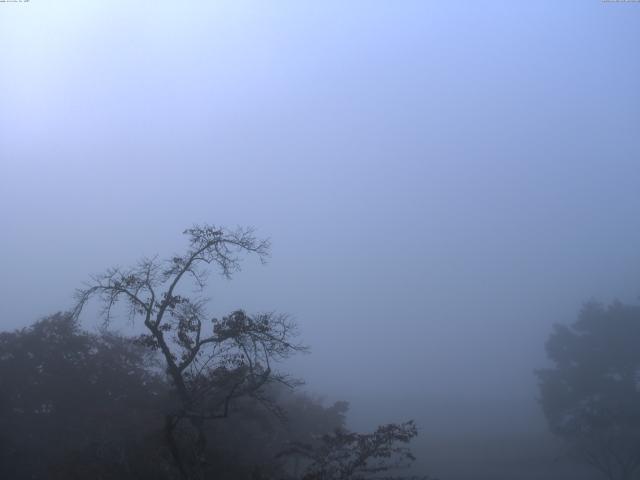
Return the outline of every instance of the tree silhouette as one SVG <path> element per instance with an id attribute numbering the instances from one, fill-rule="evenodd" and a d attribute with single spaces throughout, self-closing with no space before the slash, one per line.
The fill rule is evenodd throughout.
<path id="1" fill-rule="evenodd" d="M 547 354 L 554 367 L 537 371 L 540 383 L 541 403 L 551 431 L 568 442 L 575 454 L 581 459 L 604 474 L 609 480 L 630 480 L 640 470 L 640 347 L 640 307 L 615 303 L 608 308 L 596 303 L 588 303 L 582 310 L 577 321 L 572 326 L 556 326 L 546 345 Z"/>
<path id="2" fill-rule="evenodd" d="M 391 424 L 379 426 L 373 433 L 367 434 L 351 432 L 343 428 L 338 428 L 332 433 L 321 435 L 319 444 L 314 445 L 297 442 L 292 444 L 289 450 L 284 451 L 281 455 L 299 455 L 308 460 L 308 464 L 302 478 L 304 480 L 353 480 L 406 478 L 389 476 L 389 472 L 408 467 L 416 459 L 406 446 L 417 434 L 417 429 L 413 421 L 400 424 Z"/>
<path id="3" fill-rule="evenodd" d="M 242 228 L 232 230 L 206 225 L 184 230 L 189 239 L 189 246 L 184 254 L 162 261 L 156 257 L 144 259 L 130 269 L 112 268 L 92 278 L 77 294 L 76 318 L 91 298 L 98 297 L 103 305 L 102 313 L 105 324 L 110 322 L 113 307 L 120 301 L 127 305 L 131 320 L 140 319 L 148 332 L 138 338 L 139 343 L 161 352 L 175 395 L 176 405 L 165 417 L 165 435 L 174 460 L 184 478 L 200 478 L 205 475 L 207 438 L 205 422 L 228 417 L 233 402 L 239 398 L 250 396 L 263 402 L 265 406 L 278 413 L 277 407 L 264 396 L 264 387 L 273 381 L 290 384 L 294 381 L 273 369 L 273 363 L 306 348 L 294 341 L 296 326 L 286 315 L 271 313 L 251 315 L 239 309 L 220 319 L 212 318 L 206 310 L 207 300 L 199 295 L 206 286 L 211 267 L 216 267 L 223 276 L 229 278 L 240 269 L 240 254 L 256 254 L 262 262 L 269 253 L 269 241 L 255 238 L 252 229 Z M 186 423 L 194 433 L 191 448 L 181 448 L 180 442 L 190 441 L 190 433 L 178 430 Z M 188 293 L 189 287 L 195 287 L 196 293 Z"/>

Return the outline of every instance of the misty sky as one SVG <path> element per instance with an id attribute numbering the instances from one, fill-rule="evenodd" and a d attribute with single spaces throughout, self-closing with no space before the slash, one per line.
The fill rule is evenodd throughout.
<path id="1" fill-rule="evenodd" d="M 0 327 L 10 330 L 72 305 L 72 293 L 88 276 L 112 265 L 128 265 L 143 255 L 170 255 L 184 247 L 181 231 L 192 224 L 252 225 L 273 241 L 272 257 L 265 268 L 250 258 L 234 281 L 214 280 L 211 311 L 218 316 L 236 308 L 290 312 L 298 321 L 312 354 L 296 360 L 290 369 L 307 379 L 311 390 L 341 398 L 393 398 L 398 406 L 407 398 L 521 400 L 535 406 L 535 368 L 545 365 L 543 345 L 553 323 L 572 321 L 582 302 L 591 298 L 634 302 L 640 294 L 640 4 L 591 1 L 388 1 L 248 2 L 114 1 L 104 2 L 32 0 L 28 3 L 0 3 Z M 395 420 L 420 413 L 388 407 L 386 415 Z"/>

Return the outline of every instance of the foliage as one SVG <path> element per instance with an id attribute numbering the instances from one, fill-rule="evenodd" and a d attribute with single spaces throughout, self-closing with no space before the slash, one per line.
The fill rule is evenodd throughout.
<path id="1" fill-rule="evenodd" d="M 185 230 L 190 242 L 185 254 L 164 261 L 145 259 L 130 269 L 113 268 L 95 277 L 77 293 L 77 305 L 72 313 L 52 315 L 24 330 L 0 334 L 0 478 L 35 479 L 167 480 L 216 478 L 221 479 L 362 479 L 414 459 L 405 446 L 417 433 L 413 423 L 383 426 L 368 435 L 347 432 L 344 427 L 347 404 L 341 401 L 327 408 L 318 401 L 292 392 L 296 382 L 274 369 L 274 363 L 306 348 L 294 342 L 297 326 L 285 315 L 273 313 L 249 314 L 239 309 L 217 320 L 208 314 L 206 300 L 198 295 L 207 284 L 208 266 L 217 266 L 224 277 L 238 270 L 240 253 L 256 253 L 262 260 L 268 254 L 269 242 L 256 239 L 250 229 L 227 230 L 206 226 Z M 146 333 L 130 339 L 108 331 L 113 309 L 120 302 L 128 308 L 131 320 L 141 319 Z M 94 335 L 80 329 L 77 320 L 85 305 L 95 296 L 102 301 L 103 329 Z M 296 455 L 282 455 L 283 450 L 296 446 Z"/>
<path id="2" fill-rule="evenodd" d="M 402 424 L 391 424 L 380 426 L 372 433 L 368 434 L 354 433 L 340 427 L 330 434 L 325 434 L 320 437 L 319 445 L 304 444 L 299 442 L 292 444 L 289 450 L 282 453 L 285 455 L 299 455 L 310 461 L 303 476 L 303 480 L 360 480 L 376 478 L 392 478 L 387 476 L 387 472 L 409 466 L 415 458 L 411 452 L 406 446 L 417 434 L 417 429 L 414 422 L 410 421 Z M 380 477 L 381 473 L 386 476 Z"/>
<path id="3" fill-rule="evenodd" d="M 141 260 L 138 265 L 126 270 L 114 268 L 92 278 L 85 288 L 77 290 L 76 318 L 92 296 L 102 300 L 104 321 L 108 324 L 114 306 L 121 301 L 127 304 L 131 319 L 141 318 L 147 332 L 138 339 L 140 343 L 160 352 L 164 360 L 178 406 L 165 416 L 165 434 L 174 459 L 184 478 L 199 478 L 206 475 L 207 435 L 205 425 L 206 421 L 228 417 L 233 401 L 248 396 L 264 400 L 263 387 L 272 382 L 291 383 L 288 377 L 273 370 L 272 363 L 306 348 L 293 342 L 297 327 L 287 316 L 273 313 L 250 315 L 240 309 L 219 320 L 210 316 L 206 309 L 207 300 L 195 294 L 177 293 L 180 287 L 196 286 L 199 292 L 206 287 L 210 266 L 217 266 L 222 276 L 229 277 L 240 268 L 240 254 L 255 253 L 263 262 L 269 251 L 269 242 L 255 238 L 252 230 L 240 228 L 233 231 L 211 226 L 195 226 L 183 232 L 189 237 L 189 246 L 184 254 L 162 261 L 156 257 Z M 182 425 L 185 421 L 194 432 L 193 445 L 187 450 L 195 454 L 189 463 L 185 461 L 187 452 L 180 448 L 177 437 L 190 438 Z"/>
<path id="4" fill-rule="evenodd" d="M 83 457 L 86 468 L 91 457 L 110 463 L 114 472 L 123 471 L 132 459 L 128 457 L 136 443 L 146 441 L 143 437 L 157 422 L 157 417 L 166 386 L 153 372 L 153 360 L 146 351 L 127 339 L 111 333 L 92 335 L 80 330 L 76 322 L 70 315 L 56 314 L 20 331 L 0 333 L 0 478 L 73 478 L 69 471 L 62 475 L 65 456 Z"/>
<path id="5" fill-rule="evenodd" d="M 20 331 L 0 333 L 0 478 L 23 479 L 137 479 L 170 480 L 181 476 L 174 465 L 163 435 L 162 413 L 173 406 L 166 377 L 158 375 L 153 355 L 129 339 L 104 331 L 94 334 L 83 331 L 69 314 L 56 314 Z M 234 406 L 234 413 L 226 421 L 205 425 L 210 447 L 206 451 L 210 474 L 219 479 L 253 479 L 259 474 L 262 478 L 284 478 L 293 465 L 275 457 L 290 442 L 314 443 L 317 437 L 343 426 L 347 405 L 343 401 L 325 408 L 318 400 L 299 394 L 280 384 L 270 384 L 263 394 L 280 405 L 281 415 L 277 416 L 264 408 L 264 401 L 250 397 L 240 398 Z"/>
<path id="6" fill-rule="evenodd" d="M 610 479 L 631 479 L 640 466 L 640 348 L 640 307 L 616 303 L 607 308 L 595 303 L 589 303 L 582 310 L 577 321 L 571 326 L 556 326 L 546 345 L 547 354 L 554 367 L 537 371 L 540 382 L 541 403 L 552 432 L 569 442 L 573 450 L 580 458 L 599 470 Z"/>

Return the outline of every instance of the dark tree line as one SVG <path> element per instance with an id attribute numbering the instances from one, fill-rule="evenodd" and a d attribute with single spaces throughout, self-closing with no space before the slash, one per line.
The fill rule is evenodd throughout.
<path id="1" fill-rule="evenodd" d="M 152 371 L 154 361 L 148 353 L 127 339 L 105 332 L 97 336 L 81 331 L 70 315 L 56 314 L 20 331 L 0 334 L 0 478 L 91 478 L 97 462 L 101 471 L 97 478 L 113 478 L 129 467 L 140 469 L 141 465 L 131 461 L 134 454 L 143 457 L 141 448 L 158 423 L 157 419 L 167 392 L 167 385 Z M 74 463 L 73 473 L 67 470 Z"/>
<path id="2" fill-rule="evenodd" d="M 345 429 L 346 403 L 338 403 L 329 408 L 292 390 L 299 382 L 276 369 L 278 362 L 293 354 L 305 351 L 306 347 L 296 341 L 296 325 L 287 315 L 270 312 L 253 314 L 238 310 L 216 319 L 207 310 L 208 302 L 203 295 L 212 268 L 228 278 L 239 269 L 242 254 L 255 254 L 263 261 L 269 252 L 269 241 L 256 239 L 251 229 L 229 230 L 207 226 L 185 230 L 190 243 L 185 253 L 166 260 L 148 257 L 129 269 L 112 268 L 94 277 L 77 293 L 77 305 L 71 313 L 53 315 L 24 330 L 0 334 L 0 478 L 103 479 L 293 479 L 322 480 L 388 478 L 393 469 L 405 466 L 414 458 L 405 447 L 418 432 L 412 423 L 382 426 L 370 434 L 355 434 Z M 146 332 L 132 339 L 109 332 L 112 313 L 124 305 L 133 323 L 139 319 Z M 78 317 L 92 297 L 98 299 L 102 307 L 101 333 L 90 334 L 79 327 Z"/>
<path id="3" fill-rule="evenodd" d="M 171 384 L 158 368 L 158 359 L 133 339 L 106 332 L 91 335 L 81 329 L 70 314 L 56 314 L 20 331 L 0 334 L 0 478 L 98 478 L 153 478 L 164 479 L 176 478 L 179 474 L 163 432 L 163 413 L 176 407 Z M 316 400 L 274 384 L 263 393 L 279 405 L 279 417 L 266 410 L 262 401 L 248 397 L 237 401 L 226 421 L 208 425 L 205 432 L 213 445 L 206 452 L 211 474 L 215 473 L 216 478 L 253 478 L 257 475 L 282 477 L 293 473 L 294 458 L 281 455 L 284 448 L 292 442 L 312 445 L 320 444 L 321 435 L 343 430 L 347 405 L 342 401 L 326 408 Z M 192 432 L 184 429 L 177 434 L 177 442 L 187 458 Z"/>

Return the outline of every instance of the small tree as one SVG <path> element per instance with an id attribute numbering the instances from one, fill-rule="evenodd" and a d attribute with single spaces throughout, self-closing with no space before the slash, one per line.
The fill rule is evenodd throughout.
<path id="1" fill-rule="evenodd" d="M 640 469 L 640 348 L 640 307 L 623 305 L 618 302 L 607 308 L 591 302 L 584 307 L 577 321 L 570 327 L 556 326 L 546 345 L 547 354 L 554 367 L 537 371 L 540 382 L 541 404 L 552 432 L 567 441 L 578 457 L 601 472 L 610 480 L 630 480 Z"/>
<path id="2" fill-rule="evenodd" d="M 256 254 L 262 262 L 269 253 L 269 241 L 255 238 L 252 229 L 240 228 L 232 230 L 205 225 L 184 230 L 189 239 L 189 246 L 185 253 L 161 262 L 158 257 L 146 258 L 129 269 L 112 268 L 95 277 L 77 292 L 76 318 L 91 298 L 98 297 L 103 305 L 102 313 L 105 324 L 110 322 L 113 307 L 120 301 L 127 306 L 131 320 L 141 319 L 146 331 L 137 341 L 161 353 L 174 390 L 176 405 L 165 417 L 165 434 L 173 458 L 184 479 L 204 476 L 207 439 L 205 425 L 207 421 L 228 417 L 234 399 L 249 396 L 262 400 L 266 406 L 278 411 L 263 394 L 263 387 L 271 382 L 293 383 L 288 377 L 273 370 L 273 363 L 305 348 L 292 340 L 296 335 L 296 326 L 286 315 L 271 313 L 251 315 L 239 309 L 220 319 L 212 318 L 206 310 L 207 300 L 199 295 L 206 288 L 210 267 L 216 267 L 223 276 L 229 278 L 240 269 L 240 254 Z M 177 428 L 186 422 L 195 434 L 192 449 L 182 450 Z"/>
<path id="3" fill-rule="evenodd" d="M 393 473 L 409 467 L 416 458 L 407 446 L 417 434 L 417 428 L 412 420 L 404 423 L 381 425 L 372 433 L 367 434 L 351 432 L 342 427 L 335 429 L 333 433 L 321 435 L 315 445 L 293 442 L 288 449 L 282 452 L 280 456 L 296 456 L 304 458 L 307 464 L 301 480 L 410 480 L 428 480 L 427 476 L 394 476 Z"/>

